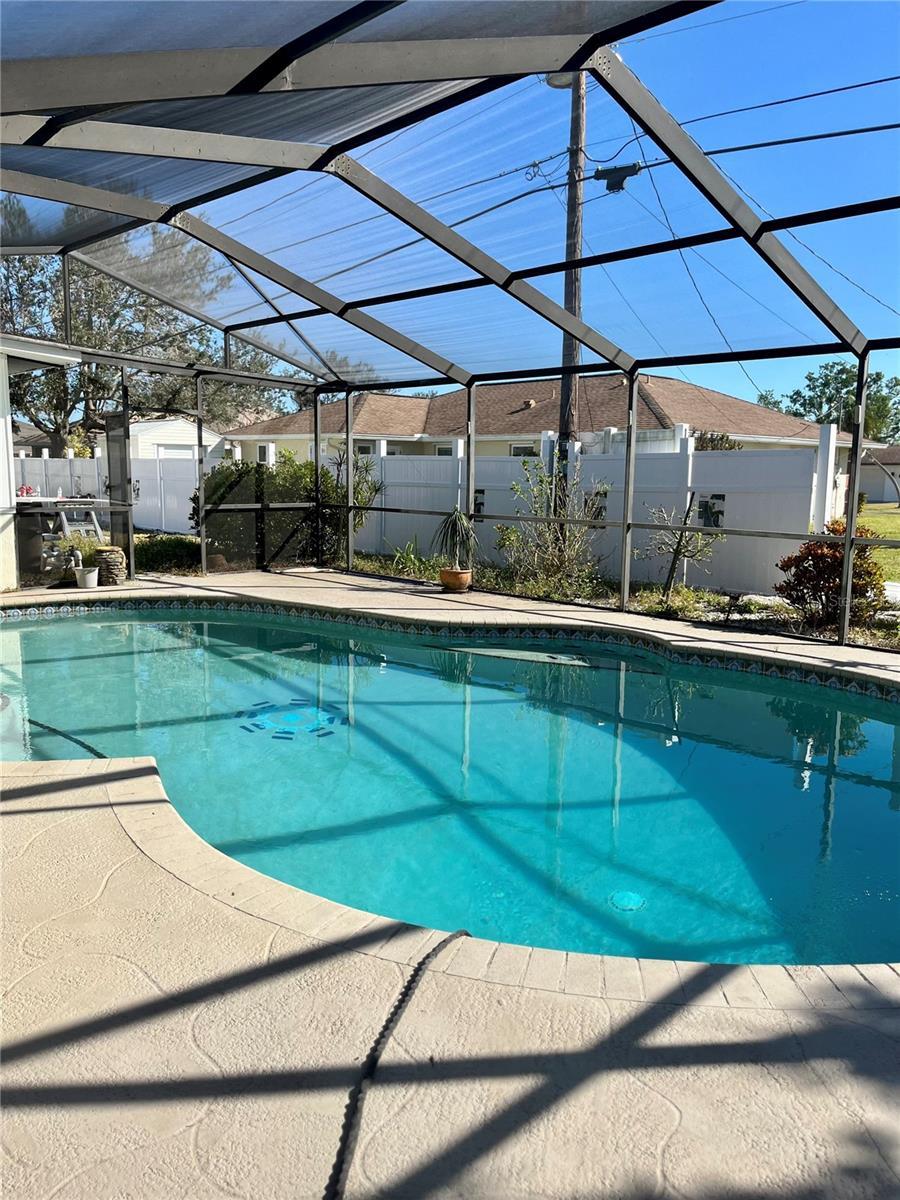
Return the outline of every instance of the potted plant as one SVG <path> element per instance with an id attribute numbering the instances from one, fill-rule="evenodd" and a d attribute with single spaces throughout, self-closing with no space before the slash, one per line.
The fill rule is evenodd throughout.
<path id="1" fill-rule="evenodd" d="M 444 590 L 452 592 L 465 592 L 470 588 L 472 580 L 472 564 L 478 543 L 473 521 L 457 507 L 443 519 L 437 529 L 432 544 L 447 564 L 440 569 L 440 580 Z"/>
<path id="2" fill-rule="evenodd" d="M 81 588 L 93 588 L 98 586 L 98 576 L 99 570 L 96 560 L 97 541 L 82 534 L 73 534 L 64 540 L 60 547 L 69 551 L 69 558 L 75 575 L 77 586 Z"/>

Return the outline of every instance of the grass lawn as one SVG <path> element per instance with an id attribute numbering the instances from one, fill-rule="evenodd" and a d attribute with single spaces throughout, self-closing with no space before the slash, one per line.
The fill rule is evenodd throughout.
<path id="1" fill-rule="evenodd" d="M 864 506 L 860 519 L 861 523 L 872 528 L 877 536 L 888 538 L 900 539 L 900 509 L 894 503 L 878 503 Z M 883 568 L 887 581 L 900 581 L 900 548 L 877 550 L 874 555 Z"/>

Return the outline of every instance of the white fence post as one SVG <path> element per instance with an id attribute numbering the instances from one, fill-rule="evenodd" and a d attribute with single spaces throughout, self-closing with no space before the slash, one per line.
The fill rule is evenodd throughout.
<path id="1" fill-rule="evenodd" d="M 832 516 L 833 500 L 833 484 L 835 468 L 837 427 L 833 424 L 820 426 L 819 442 L 816 457 L 814 494 L 812 520 L 814 532 L 822 533 Z"/>
<path id="2" fill-rule="evenodd" d="M 555 449 L 556 436 L 553 430 L 545 430 L 541 432 L 541 438 L 540 455 L 545 468 L 548 472 L 552 472 L 553 468 L 553 457 Z"/>
<path id="3" fill-rule="evenodd" d="M 160 529 L 164 529 L 166 508 L 165 501 L 165 483 L 162 465 L 162 456 L 160 452 L 160 448 L 157 444 L 157 451 L 155 464 L 157 487 L 156 495 L 157 510 L 156 527 Z M 191 448 L 196 452 L 196 447 Z M 195 459 L 195 455 L 192 455 L 192 459 Z"/>
<path id="4" fill-rule="evenodd" d="M 458 438 L 453 440 L 453 452 L 457 467 L 456 507 L 463 511 L 464 505 L 463 499 L 465 490 L 467 465 L 465 460 L 466 452 L 466 439 Z"/>

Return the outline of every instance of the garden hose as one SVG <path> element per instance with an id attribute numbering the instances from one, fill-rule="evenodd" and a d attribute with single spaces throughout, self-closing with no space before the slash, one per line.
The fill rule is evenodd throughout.
<path id="1" fill-rule="evenodd" d="M 343 1200 L 346 1183 L 357 1141 L 365 1095 L 374 1078 L 379 1060 L 422 975 L 431 962 L 450 944 L 458 938 L 471 936 L 466 930 L 459 930 L 446 936 L 418 962 L 401 989 L 399 994 L 364 1061 L 359 1079 L 349 1093 L 335 1161 L 322 1200 Z"/>

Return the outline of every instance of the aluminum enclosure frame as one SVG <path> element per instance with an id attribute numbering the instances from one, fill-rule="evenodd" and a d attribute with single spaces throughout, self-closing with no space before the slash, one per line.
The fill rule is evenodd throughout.
<path id="1" fill-rule="evenodd" d="M 623 529 L 619 608 L 629 607 L 632 530 L 655 527 L 633 519 L 636 412 L 639 371 L 652 367 L 837 353 L 852 353 L 858 364 L 846 531 L 843 536 L 727 529 L 727 535 L 842 542 L 844 550 L 838 642 L 849 639 L 853 555 L 857 545 L 900 545 L 897 540 L 857 538 L 856 519 L 870 351 L 900 347 L 900 338 L 868 339 L 775 236 L 778 229 L 897 209 L 900 198 L 890 197 L 764 221 L 755 214 L 707 156 L 612 51 L 582 36 L 526 47 L 527 37 L 501 52 L 499 43 L 489 48 L 494 63 L 483 58 L 485 43 L 467 47 L 474 86 L 497 85 L 537 69 L 528 54 L 590 71 L 594 78 L 659 146 L 728 223 L 729 228 L 512 272 L 339 150 L 261 139 L 26 115 L 36 107 L 22 101 L 30 81 L 15 75 L 12 84 L 20 93 L 5 128 L 11 142 L 243 163 L 265 168 L 263 174 L 228 190 L 232 191 L 292 170 L 332 173 L 478 274 L 479 278 L 346 302 L 184 211 L 198 201 L 169 207 L 126 194 L 13 171 L 5 172 L 8 190 L 131 217 L 125 229 L 154 222 L 173 227 L 218 251 L 255 287 L 244 267 L 306 299 L 313 308 L 285 313 L 257 288 L 274 315 L 253 323 L 222 324 L 110 271 L 106 273 L 223 331 L 226 363 L 222 368 L 82 350 L 83 359 L 194 377 L 196 382 L 201 481 L 201 553 L 205 570 L 205 516 L 221 508 L 261 511 L 270 505 L 205 505 L 202 478 L 202 379 L 217 378 L 313 395 L 317 504 L 320 509 L 320 396 L 344 391 L 347 450 L 347 568 L 353 563 L 353 386 L 286 355 L 284 360 L 318 378 L 318 383 L 242 373 L 230 367 L 230 335 L 240 336 L 279 358 L 278 351 L 252 340 L 252 327 L 285 323 L 316 354 L 290 320 L 329 312 L 435 371 L 435 376 L 390 387 L 456 382 L 467 390 L 467 510 L 473 516 L 477 384 L 495 380 L 559 376 L 559 367 L 475 374 L 361 311 L 380 304 L 494 285 L 605 360 L 574 368 L 573 375 L 623 372 L 629 382 L 623 521 L 575 522 Z M 741 237 L 834 335 L 835 342 L 638 360 L 526 283 L 539 275 L 731 240 Z M 276 48 L 248 68 L 232 93 L 316 87 L 318 60 L 336 69 L 327 86 L 338 86 L 341 69 L 360 83 L 380 83 L 397 76 L 396 46 L 381 44 L 367 67 L 361 64 L 373 43 L 316 44 L 315 38 L 286 60 L 287 47 Z M 427 43 L 404 43 L 409 53 L 404 80 L 442 78 L 428 73 Z M 130 86 L 119 75 L 101 85 L 126 89 L 113 100 L 85 100 L 83 77 L 79 103 L 130 103 L 127 86 L 152 87 L 139 65 Z M 62 247 L 65 335 L 71 340 L 68 253 L 79 259 L 75 243 Z M 362 3 L 343 15 L 360 23 L 395 5 Z M 52 106 L 66 108 L 64 75 L 43 59 L 53 86 L 61 89 Z M 223 51 L 218 56 L 230 72 L 240 68 L 237 56 L 260 53 Z M 157 60 L 155 84 L 165 95 L 165 72 L 160 74 Z M 542 520 L 480 514 L 483 519 Z M 196 87 L 220 86 L 205 78 Z M 168 70 L 179 55 L 166 54 Z M 276 506 L 308 510 L 307 504 Z M 291 67 L 302 56 L 303 72 Z"/>

